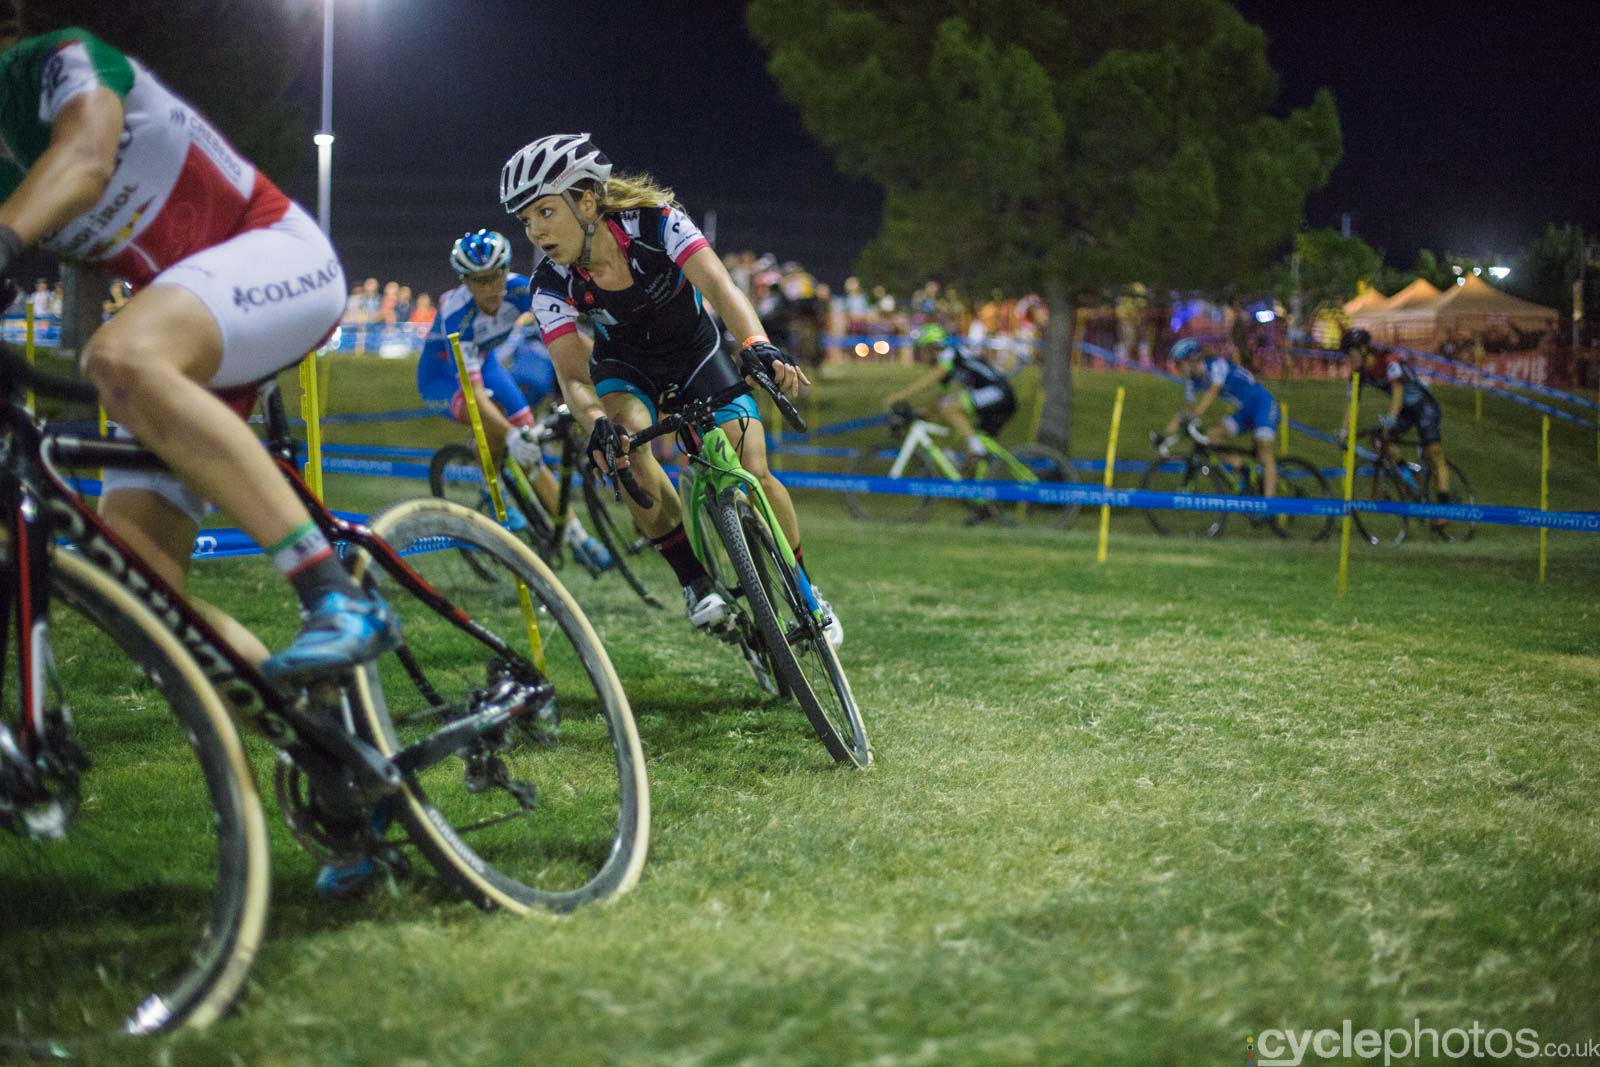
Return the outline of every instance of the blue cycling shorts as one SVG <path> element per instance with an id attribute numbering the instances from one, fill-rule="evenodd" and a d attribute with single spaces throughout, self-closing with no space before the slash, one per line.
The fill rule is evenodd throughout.
<path id="1" fill-rule="evenodd" d="M 1276 440 L 1278 426 L 1281 420 L 1281 410 L 1276 400 L 1269 394 L 1264 392 L 1255 401 L 1236 410 L 1222 420 L 1223 428 L 1230 436 L 1249 432 L 1257 440 Z"/>

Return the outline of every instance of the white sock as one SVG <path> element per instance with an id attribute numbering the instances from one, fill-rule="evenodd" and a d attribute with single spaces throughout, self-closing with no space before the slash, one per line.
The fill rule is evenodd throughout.
<path id="1" fill-rule="evenodd" d="M 581 543 L 587 540 L 589 536 L 578 517 L 574 514 L 568 521 L 565 527 L 564 534 L 565 540 L 570 544 Z"/>
<path id="2" fill-rule="evenodd" d="M 975 456 L 982 456 L 986 454 L 986 450 L 980 439 L 975 435 L 967 437 L 967 446 L 969 453 Z"/>

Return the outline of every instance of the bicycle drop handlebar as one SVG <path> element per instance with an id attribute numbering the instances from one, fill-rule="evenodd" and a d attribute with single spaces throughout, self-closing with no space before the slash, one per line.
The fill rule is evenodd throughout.
<path id="1" fill-rule="evenodd" d="M 16 355 L 9 345 L 0 344 L 0 394 L 12 395 L 29 389 L 40 395 L 62 400 L 92 404 L 98 402 L 98 392 L 93 385 L 82 380 L 41 371 Z"/>
<path id="2" fill-rule="evenodd" d="M 751 379 L 771 396 L 787 424 L 798 432 L 805 432 L 808 424 L 763 367 L 753 360 L 745 360 L 741 366 L 741 381 L 710 397 L 688 402 L 677 412 L 667 416 L 629 438 L 629 453 L 657 438 L 675 433 L 685 425 L 691 426 L 711 420 L 717 411 L 748 391 L 743 378 Z M 615 463 L 622 455 L 608 445 L 606 459 L 617 484 L 642 508 L 648 509 L 654 506 L 655 500 L 637 481 L 628 467 L 618 468 Z"/>

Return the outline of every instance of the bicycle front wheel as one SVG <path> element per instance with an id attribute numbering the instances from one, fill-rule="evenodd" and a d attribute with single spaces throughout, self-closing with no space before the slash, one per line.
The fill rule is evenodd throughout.
<path id="1" fill-rule="evenodd" d="M 582 493 L 591 523 L 591 531 L 605 546 L 611 555 L 614 568 L 626 583 L 649 605 L 660 608 L 662 603 L 645 579 L 646 574 L 656 578 L 661 577 L 662 564 L 660 555 L 647 538 L 635 532 L 626 504 L 609 497 L 604 486 L 596 484 L 596 476 L 590 474 L 582 478 Z M 661 580 L 660 584 L 665 591 L 667 582 Z"/>
<path id="2" fill-rule="evenodd" d="M 1358 461 L 1370 464 L 1370 473 L 1358 473 L 1354 487 L 1354 498 L 1379 503 L 1408 503 L 1414 501 L 1415 495 L 1404 486 L 1388 466 L 1368 461 Z M 1352 510 L 1354 524 L 1360 536 L 1371 546 L 1398 545 L 1404 541 L 1408 533 L 1409 519 L 1403 515 L 1376 511 Z"/>
<path id="3" fill-rule="evenodd" d="M 1234 488 L 1214 462 L 1195 459 L 1153 457 L 1141 478 L 1141 490 L 1179 494 L 1205 494 L 1230 495 Z M 1153 529 L 1162 536 L 1215 537 L 1223 530 L 1227 519 L 1227 512 L 1150 508 L 1144 512 Z"/>
<path id="4" fill-rule="evenodd" d="M 1285 456 L 1277 459 L 1278 480 L 1277 496 L 1300 499 L 1328 498 L 1331 494 L 1327 483 L 1320 470 L 1310 463 L 1297 457 Z M 1272 528 L 1282 538 L 1316 541 L 1326 539 L 1333 527 L 1333 515 L 1281 514 L 1274 517 Z"/>
<path id="5" fill-rule="evenodd" d="M 480 905 L 524 913 L 536 910 L 563 912 L 631 889 L 640 875 L 648 847 L 649 799 L 642 752 L 630 706 L 603 646 L 579 607 L 541 559 L 494 522 L 449 502 L 423 499 L 398 504 L 373 519 L 372 530 L 407 561 L 426 582 L 481 627 L 541 665 L 536 679 L 517 675 L 517 681 L 547 683 L 554 689 L 538 709 L 482 735 L 456 754 L 408 775 L 396 811 L 414 843 L 438 870 Z M 358 579 L 369 578 L 404 618 L 405 645 L 357 673 L 358 718 L 364 736 L 390 757 L 482 707 L 483 696 L 516 669 L 480 638 L 416 599 L 362 552 L 354 568 Z M 533 657 L 518 585 L 526 589 L 537 623 L 540 654 Z M 492 570 L 498 580 L 485 584 L 476 569 Z M 470 552 L 478 568 L 464 562 Z"/>
<path id="6" fill-rule="evenodd" d="M 862 769 L 870 764 L 872 754 L 860 713 L 841 665 L 806 603 L 797 576 L 786 563 L 770 528 L 738 490 L 724 490 L 714 509 L 716 527 L 751 612 L 765 642 L 770 661 L 810 721 L 819 738 L 837 761 Z"/>
<path id="7" fill-rule="evenodd" d="M 481 463 L 475 446 L 455 441 L 440 447 L 431 458 L 429 468 L 429 486 L 433 496 L 451 501 L 477 512 L 492 521 L 497 521 L 492 498 L 484 481 Z M 500 489 L 511 526 L 546 562 L 559 561 L 560 541 L 542 505 L 537 500 L 528 500 L 509 479 L 502 478 Z M 481 576 L 487 581 L 494 577 L 490 570 L 481 570 Z"/>
<path id="8" fill-rule="evenodd" d="M 863 521 L 894 522 L 925 522 L 929 516 L 933 502 L 932 498 L 884 492 L 867 491 L 864 487 L 860 490 L 845 491 L 842 495 L 845 506 L 852 516 Z M 850 461 L 847 471 L 852 476 L 867 478 L 888 478 L 898 455 L 896 443 L 889 442 L 881 446 L 860 450 Z M 901 477 L 935 479 L 943 477 L 920 450 L 911 456 Z"/>
<path id="9" fill-rule="evenodd" d="M 53 563 L 45 716 L 54 751 L 67 757 L 53 775 L 60 825 L 44 827 L 48 806 L 35 806 L 34 838 L 0 832 L 0 895 L 7 915 L 0 923 L 0 980 L 14 1032 L 0 1046 L 26 1055 L 78 1053 L 109 1037 L 205 1025 L 220 1017 L 240 992 L 262 937 L 268 905 L 270 860 L 266 825 L 249 763 L 229 716 L 200 667 L 172 633 L 134 595 L 72 551 L 56 550 Z"/>

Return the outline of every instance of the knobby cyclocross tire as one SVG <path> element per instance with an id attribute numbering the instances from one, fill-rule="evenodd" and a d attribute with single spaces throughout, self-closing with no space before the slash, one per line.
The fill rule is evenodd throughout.
<path id="1" fill-rule="evenodd" d="M 436 497 L 453 501 L 495 521 L 492 499 L 482 478 L 482 469 L 476 446 L 454 441 L 440 447 L 429 461 L 429 491 Z M 519 509 L 527 524 L 517 535 L 527 542 L 539 556 L 549 562 L 560 554 L 560 540 L 556 537 L 553 525 L 540 502 L 526 500 L 518 486 L 509 479 L 501 477 L 502 502 Z M 480 573 L 487 579 L 490 575 L 485 571 Z"/>
<path id="2" fill-rule="evenodd" d="M 440 872 L 478 904 L 517 912 L 564 911 L 625 892 L 637 882 L 649 847 L 649 796 L 642 751 L 629 703 L 604 648 L 577 604 L 545 564 L 525 544 L 482 515 L 448 501 L 421 499 L 397 504 L 374 518 L 371 529 L 409 562 L 434 588 L 521 653 L 530 647 L 514 578 L 526 585 L 537 615 L 547 678 L 554 685 L 559 734 L 544 733 L 531 716 L 522 720 L 529 728 L 510 727 L 480 753 L 500 762 L 505 778 L 532 788 L 532 803 L 526 806 L 512 792 L 474 778 L 465 753 L 408 776 L 395 806 L 410 839 Z M 359 731 L 386 755 L 429 735 L 469 707 L 474 689 L 487 685 L 494 651 L 408 595 L 363 551 L 352 568 L 358 580 L 370 577 L 402 617 L 410 666 L 394 651 L 357 673 L 354 690 Z M 476 553 L 478 565 L 501 572 L 493 585 L 482 584 L 460 561 L 464 552 Z M 427 690 L 417 682 L 413 669 L 426 677 Z"/>
<path id="3" fill-rule="evenodd" d="M 722 541 L 713 515 L 714 505 L 710 497 L 696 493 L 697 474 L 691 464 L 679 476 L 679 495 L 684 508 L 696 507 L 698 520 L 694 528 L 699 532 L 694 552 L 718 586 L 734 599 L 741 589 L 741 579 L 734 569 Z M 732 628 L 724 634 L 738 647 L 757 685 L 771 697 L 783 699 L 791 695 L 787 684 L 774 665 L 765 641 L 750 614 L 739 608 L 735 600 L 731 603 L 737 615 L 726 624 Z"/>
<path id="4" fill-rule="evenodd" d="M 205 1026 L 221 1016 L 240 992 L 260 943 L 268 909 L 270 874 L 268 834 L 252 768 L 225 706 L 191 654 L 141 601 L 74 551 L 52 549 L 51 649 L 60 686 L 47 682 L 46 705 L 76 707 L 74 733 L 91 760 L 80 785 L 86 802 L 73 816 L 60 840 L 37 843 L 0 833 L 0 859 L 25 853 L 26 874 L 0 876 L 0 884 L 28 890 L 4 892 L 6 914 L 0 925 L 0 969 L 18 971 L 3 982 L 17 1046 L 34 1053 L 57 1045 L 72 1053 L 114 1036 Z M 176 775 L 165 762 L 186 744 L 199 763 L 199 774 L 185 764 Z M 0 1037 L 0 1060 L 13 1042 Z"/>
<path id="5" fill-rule="evenodd" d="M 1231 495 L 1235 489 L 1214 460 L 1192 460 L 1181 457 L 1165 459 L 1158 456 L 1151 459 L 1141 478 L 1139 489 L 1166 493 Z M 1165 509 L 1146 509 L 1144 513 L 1152 528 L 1161 536 L 1216 537 L 1223 531 L 1228 517 L 1226 512 L 1192 511 Z"/>
<path id="6" fill-rule="evenodd" d="M 1332 493 L 1321 471 L 1313 464 L 1297 457 L 1285 456 L 1277 458 L 1278 477 L 1277 494 L 1281 497 L 1310 498 L 1329 498 Z M 1333 529 L 1334 521 L 1333 515 L 1293 514 L 1276 515 L 1270 529 L 1284 539 L 1323 541 Z"/>
<path id="7" fill-rule="evenodd" d="M 932 498 L 898 494 L 846 491 L 841 494 L 846 508 L 853 517 L 865 521 L 898 522 L 926 522 L 934 502 Z M 847 474 L 858 477 L 888 478 L 902 442 L 890 441 L 879 447 L 871 447 L 858 451 L 847 466 Z M 902 475 L 906 478 L 944 479 L 920 449 L 911 455 Z"/>
<path id="8" fill-rule="evenodd" d="M 862 769 L 870 764 L 872 754 L 861 717 L 844 671 L 803 601 L 795 576 L 788 571 L 771 531 L 738 490 L 726 488 L 719 497 L 713 513 L 718 532 L 750 610 L 765 641 L 772 664 L 812 724 L 819 738 L 837 761 Z"/>

